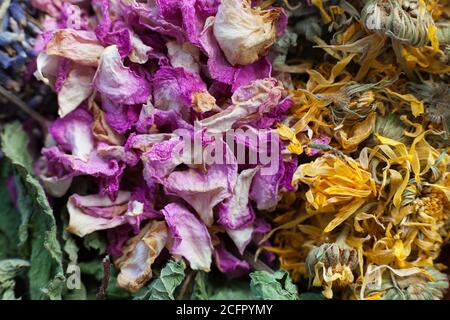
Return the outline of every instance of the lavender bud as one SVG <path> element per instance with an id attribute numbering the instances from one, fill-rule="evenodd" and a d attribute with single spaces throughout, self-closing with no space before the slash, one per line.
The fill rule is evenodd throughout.
<path id="1" fill-rule="evenodd" d="M 19 3 L 15 2 L 14 2 L 10 5 L 9 10 L 9 11 L 11 15 L 17 22 L 19 24 L 23 26 L 26 26 L 27 23 L 27 19 L 26 14 L 23 8 Z"/>

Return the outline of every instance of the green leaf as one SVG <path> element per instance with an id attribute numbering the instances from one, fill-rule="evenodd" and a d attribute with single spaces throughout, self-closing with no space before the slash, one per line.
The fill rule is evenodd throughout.
<path id="1" fill-rule="evenodd" d="M 97 281 L 101 281 L 103 277 L 103 267 L 102 262 L 100 259 L 96 259 L 86 262 L 80 262 L 79 265 L 82 274 L 93 276 Z"/>
<path id="2" fill-rule="evenodd" d="M 0 260 L 3 259 L 10 257 L 9 252 L 10 248 L 9 250 L 10 245 L 7 236 L 0 232 Z"/>
<path id="3" fill-rule="evenodd" d="M 5 155 L 10 161 L 17 174 L 15 174 L 15 182 L 18 195 L 18 199 L 17 204 L 21 219 L 21 223 L 19 227 L 19 241 L 18 246 L 22 255 L 27 257 L 29 254 L 29 248 L 26 247 L 29 234 L 28 232 L 32 210 L 28 210 L 32 207 L 32 197 L 28 197 L 26 188 L 18 188 L 21 179 L 26 179 L 26 178 L 32 170 L 32 160 L 30 155 L 28 152 L 28 146 L 29 140 L 20 123 L 18 122 L 13 122 L 5 126 L 1 136 L 2 146 L 2 150 Z"/>
<path id="4" fill-rule="evenodd" d="M 63 249 L 65 253 L 69 259 L 69 262 L 73 264 L 77 264 L 78 258 L 78 253 L 79 249 L 74 239 L 64 228 L 64 230 L 62 236 L 64 241 L 64 245 Z"/>
<path id="5" fill-rule="evenodd" d="M 117 286 L 117 279 L 118 273 L 116 269 L 113 265 L 111 265 L 110 276 L 106 293 L 107 299 L 127 299 L 131 298 L 131 294 L 126 290 Z"/>
<path id="6" fill-rule="evenodd" d="M 79 249 L 75 240 L 72 234 L 67 231 L 67 228 L 69 224 L 69 219 L 68 214 L 66 209 L 63 209 L 60 215 L 60 219 L 62 223 L 62 239 L 64 243 L 63 248 L 63 250 L 68 259 L 70 264 L 78 264 L 78 255 Z"/>
<path id="7" fill-rule="evenodd" d="M 95 299 L 99 289 L 100 284 L 103 279 L 103 265 L 101 259 L 96 259 L 86 262 L 80 262 L 79 265 L 81 272 L 82 276 L 90 276 L 95 278 L 96 282 L 92 285 L 91 281 L 85 282 L 86 289 L 87 293 L 87 299 Z M 110 275 L 106 292 L 107 299 L 128 299 L 132 298 L 131 294 L 127 291 L 117 286 L 117 277 L 118 273 L 116 269 L 112 263 L 110 270 Z"/>
<path id="8" fill-rule="evenodd" d="M 63 251 L 65 255 L 64 259 L 67 263 L 66 268 L 66 273 L 67 281 L 71 281 L 71 276 L 74 271 L 73 266 L 79 267 L 78 262 L 78 255 L 79 249 L 74 238 L 70 233 L 66 231 L 69 221 L 68 214 L 61 214 L 60 217 L 63 226 L 61 238 L 62 238 L 64 244 L 63 247 Z M 87 290 L 85 284 L 80 280 L 80 288 L 72 288 L 70 290 L 68 285 L 63 289 L 62 294 L 62 300 L 87 300 Z M 81 267 L 80 269 L 80 277 L 81 275 Z"/>
<path id="9" fill-rule="evenodd" d="M 194 281 L 194 283 L 191 296 L 191 300 L 208 300 L 210 295 L 208 292 L 207 284 L 206 279 L 208 274 L 202 271 L 198 271 L 195 276 Z"/>
<path id="10" fill-rule="evenodd" d="M 182 260 L 177 261 L 173 260 L 169 260 L 165 267 L 161 271 L 160 276 L 149 285 L 147 290 L 144 295 L 136 298 L 136 300 L 175 300 L 174 294 L 176 289 L 180 286 L 183 281 L 185 277 L 185 271 L 186 265 L 184 261 Z"/>
<path id="11" fill-rule="evenodd" d="M 200 271 L 195 275 L 191 296 L 191 300 L 249 300 L 253 298 L 250 289 L 249 283 L 245 281 L 235 280 L 231 281 L 227 279 L 224 283 L 223 279 L 212 278 L 211 280 L 210 274 Z"/>
<path id="12" fill-rule="evenodd" d="M 1 300 L 15 300 L 16 298 L 14 293 L 15 283 L 14 279 L 18 274 L 21 271 L 25 268 L 30 266 L 29 262 L 21 259 L 9 259 L 5 260 L 0 260 L 0 296 Z"/>
<path id="13" fill-rule="evenodd" d="M 31 241 L 31 256 L 30 260 L 31 264 L 29 275 L 30 283 L 30 293 L 32 299 L 43 299 L 47 298 L 54 299 L 61 299 L 61 294 L 65 278 L 62 265 L 62 252 L 61 247 L 57 239 L 57 229 L 52 210 L 49 205 L 44 190 L 37 180 L 28 175 L 26 180 L 30 194 L 34 197 L 34 209 L 30 220 L 32 237 Z"/>
<path id="14" fill-rule="evenodd" d="M 28 138 L 18 121 L 6 125 L 1 136 L 2 148 L 5 155 L 11 162 L 16 172 L 16 186 L 18 194 L 18 208 L 22 218 L 22 222 L 19 231 L 20 245 L 24 246 L 26 242 L 30 241 L 30 269 L 28 274 L 31 299 L 61 299 L 61 294 L 65 278 L 62 265 L 62 250 L 57 238 L 57 229 L 55 219 L 43 188 L 38 181 L 32 174 L 31 166 L 32 160 L 27 150 Z"/>
<path id="15" fill-rule="evenodd" d="M 18 230 L 20 223 L 20 214 L 16 209 L 11 201 L 9 192 L 7 188 L 7 180 L 12 174 L 12 169 L 8 162 L 3 159 L 0 163 L 0 260 L 17 256 L 18 252 L 17 247 L 19 241 L 18 234 Z"/>
<path id="16" fill-rule="evenodd" d="M 18 122 L 14 122 L 6 125 L 4 128 L 2 135 L 2 150 L 5 155 L 12 163 L 12 164 L 21 168 L 26 172 L 32 172 L 32 160 L 28 152 L 28 145 L 29 141 L 28 137 L 22 128 L 21 124 Z"/>
<path id="17" fill-rule="evenodd" d="M 288 273 L 284 270 L 280 270 L 273 273 L 265 271 L 256 271 L 250 274 L 251 279 L 250 286 L 252 292 L 256 299 L 267 300 L 299 300 L 298 292 L 296 287 L 293 283 Z"/>
<path id="18" fill-rule="evenodd" d="M 215 287 L 214 293 L 210 296 L 210 300 L 250 300 L 254 299 L 250 290 L 248 283 L 243 281 L 236 281 L 229 283 L 225 286 Z"/>
<path id="19" fill-rule="evenodd" d="M 29 235 L 30 221 L 32 213 L 31 207 L 33 207 L 32 198 L 27 193 L 27 188 L 23 186 L 22 180 L 20 176 L 15 176 L 15 184 L 17 192 L 17 208 L 19 212 L 20 216 L 20 223 L 18 231 L 18 235 L 19 241 L 17 245 L 19 251 L 22 256 L 27 257 L 30 255 L 30 249 L 28 241 L 29 239 Z"/>
<path id="20" fill-rule="evenodd" d="M 85 299 L 90 300 L 95 300 L 103 277 L 103 266 L 102 261 L 99 257 L 89 261 L 79 261 L 78 266 L 80 269 L 82 286 L 85 290 Z"/>
<path id="21" fill-rule="evenodd" d="M 94 232 L 84 237 L 83 240 L 84 247 L 89 250 L 96 250 L 97 252 L 100 256 L 105 254 L 106 250 L 106 242 L 105 240 L 99 232 Z"/>

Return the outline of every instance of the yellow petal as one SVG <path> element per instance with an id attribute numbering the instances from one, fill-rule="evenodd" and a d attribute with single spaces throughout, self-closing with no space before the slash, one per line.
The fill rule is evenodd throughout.
<path id="1" fill-rule="evenodd" d="M 428 27 L 428 37 L 431 42 L 432 48 L 437 51 L 438 49 L 439 51 L 439 41 L 437 35 L 437 27 L 433 24 L 429 24 Z"/>
<path id="2" fill-rule="evenodd" d="M 282 139 L 286 140 L 290 140 L 294 138 L 295 136 L 293 132 L 290 128 L 283 124 L 279 124 L 277 131 L 277 132 L 281 138 Z"/>
<path id="3" fill-rule="evenodd" d="M 385 144 L 387 145 L 394 146 L 394 147 L 402 145 L 402 143 L 392 139 L 385 137 L 381 136 L 379 133 L 375 133 L 376 136 L 379 141 L 380 139 L 381 144 Z"/>
<path id="4" fill-rule="evenodd" d="M 375 126 L 376 114 L 372 112 L 365 120 L 357 124 L 351 129 L 349 138 L 347 137 L 347 133 L 343 130 L 338 131 L 338 136 L 341 144 L 344 150 L 351 150 L 357 147 L 360 143 L 368 138 L 371 134 Z"/>
<path id="5" fill-rule="evenodd" d="M 330 79 L 333 83 L 335 79 L 339 74 L 340 74 L 353 59 L 356 55 L 356 53 L 352 53 L 354 54 L 351 54 L 346 57 L 338 62 L 332 69 Z"/>
<path id="6" fill-rule="evenodd" d="M 287 148 L 291 153 L 299 155 L 303 153 L 303 148 L 301 144 L 300 144 L 298 140 L 297 139 L 297 143 L 291 142 L 288 146 Z"/>
<path id="7" fill-rule="evenodd" d="M 406 168 L 406 173 L 403 181 L 399 188 L 397 190 L 394 196 L 393 203 L 395 207 L 399 208 L 403 199 L 403 193 L 407 186 L 410 178 L 410 172 L 409 168 Z"/>
<path id="8" fill-rule="evenodd" d="M 290 142 L 287 149 L 291 152 L 295 154 L 299 155 L 303 152 L 303 148 L 300 142 L 297 138 L 293 130 L 290 128 L 280 123 L 277 132 L 282 140 L 289 140 Z"/>
<path id="9" fill-rule="evenodd" d="M 380 292 L 373 294 L 365 298 L 365 300 L 381 300 L 383 297 L 385 293 L 386 292 Z"/>
<path id="10" fill-rule="evenodd" d="M 346 220 L 354 213 L 364 204 L 366 200 L 364 199 L 359 199 L 351 202 L 347 205 L 341 208 L 334 219 L 328 224 L 324 230 L 324 234 L 330 232 Z"/>
<path id="11" fill-rule="evenodd" d="M 312 0 L 311 3 L 315 6 L 317 7 L 320 12 L 324 23 L 327 24 L 331 22 L 332 20 L 328 13 L 325 10 L 323 5 L 322 0 Z"/>
<path id="12" fill-rule="evenodd" d="M 416 117 L 424 113 L 424 106 L 422 102 L 417 99 L 414 95 L 410 94 L 402 94 L 404 95 L 395 92 L 388 89 L 386 89 L 387 92 L 392 95 L 406 102 L 409 102 L 411 107 L 412 113 L 415 117 Z"/>

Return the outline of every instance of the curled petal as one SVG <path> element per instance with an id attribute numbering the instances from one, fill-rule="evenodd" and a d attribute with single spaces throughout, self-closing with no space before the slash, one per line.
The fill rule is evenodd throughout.
<path id="1" fill-rule="evenodd" d="M 67 207 L 70 217 L 69 225 L 66 230 L 81 237 L 83 237 L 95 231 L 109 229 L 116 227 L 125 223 L 126 221 L 123 215 L 127 210 L 129 200 L 131 193 L 127 192 L 121 191 L 114 202 L 109 197 L 105 196 L 94 195 L 82 196 L 75 194 L 70 197 L 67 204 Z"/>
<path id="2" fill-rule="evenodd" d="M 165 207 L 162 211 L 170 231 L 170 234 L 173 239 L 173 244 L 170 251 L 173 254 L 182 256 L 188 260 L 191 268 L 194 270 L 201 270 L 209 272 L 212 258 L 212 251 L 213 249 L 210 236 L 208 230 L 205 225 L 196 218 L 188 209 L 181 205 L 176 203 L 171 203 Z"/>
<path id="3" fill-rule="evenodd" d="M 136 236 L 129 239 L 123 248 L 122 255 L 114 263 L 120 270 L 117 280 L 119 287 L 126 289 L 132 292 L 137 292 L 152 276 L 152 264 L 164 248 L 167 241 L 167 228 L 164 222 L 160 221 L 152 221 L 145 226 Z"/>
<path id="4" fill-rule="evenodd" d="M 95 69 L 88 67 L 79 65 L 75 65 L 69 73 L 58 94 L 59 114 L 62 117 L 74 110 L 93 93 L 93 88 L 92 83 L 95 73 Z"/>
<path id="5" fill-rule="evenodd" d="M 272 46 L 275 41 L 277 31 L 276 22 L 282 11 L 279 9 L 274 9 L 263 11 L 259 8 L 252 8 L 249 0 L 222 0 L 215 18 L 214 27 L 214 34 L 228 61 L 233 65 L 239 64 L 244 65 L 251 64 L 267 53 L 268 49 Z"/>
<path id="6" fill-rule="evenodd" d="M 226 249 L 224 244 L 221 241 L 220 244 L 214 248 L 214 256 L 216 265 L 221 272 L 226 274 L 230 277 L 238 277 L 244 275 L 250 271 L 250 265 L 245 261 L 239 259 L 232 254 Z"/>
<path id="7" fill-rule="evenodd" d="M 255 118 L 272 112 L 277 109 L 280 101 L 284 94 L 284 89 L 282 83 L 273 78 L 266 78 L 253 81 L 246 85 L 238 88 L 234 93 L 232 97 L 232 105 L 223 111 L 200 121 L 201 126 L 208 128 L 208 131 L 213 133 L 220 132 L 224 132 L 230 129 L 239 120 L 242 125 L 245 120 L 252 120 L 251 117 Z"/>
<path id="8" fill-rule="evenodd" d="M 101 57 L 98 69 L 94 79 L 94 87 L 100 92 L 116 103 L 132 105 L 135 104 L 146 103 L 150 95 L 150 89 L 149 85 L 145 79 L 137 75 L 131 70 L 123 65 L 117 46 L 113 45 L 105 49 Z"/>
<path id="9" fill-rule="evenodd" d="M 104 48 L 98 41 L 94 32 L 69 29 L 63 29 L 54 32 L 52 40 L 47 45 L 45 53 L 48 55 L 53 55 L 69 59 L 81 65 L 97 67 L 104 49 Z"/>
<path id="10" fill-rule="evenodd" d="M 257 166 L 256 168 L 244 170 L 238 176 L 236 185 L 233 192 L 233 195 L 220 204 L 219 209 L 219 223 L 230 229 L 237 229 L 244 226 L 253 221 L 254 217 L 253 209 L 249 205 L 249 191 L 254 176 L 259 169 Z"/>

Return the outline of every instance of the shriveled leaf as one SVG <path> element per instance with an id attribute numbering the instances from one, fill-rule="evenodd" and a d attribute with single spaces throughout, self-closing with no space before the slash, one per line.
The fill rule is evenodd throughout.
<path id="1" fill-rule="evenodd" d="M 110 276 L 107 291 L 106 293 L 107 299 L 127 299 L 131 298 L 131 293 L 126 290 L 118 286 L 117 278 L 118 276 L 118 271 L 112 264 L 110 272 Z"/>
<path id="2" fill-rule="evenodd" d="M 19 167 L 23 170 L 27 172 L 32 172 L 32 159 L 27 151 L 28 145 L 29 140 L 26 134 L 22 128 L 20 122 L 15 122 L 6 125 L 3 131 L 1 136 L 2 144 L 2 150 L 5 155 L 12 163 L 14 165 Z"/>
<path id="3" fill-rule="evenodd" d="M 175 300 L 175 290 L 180 286 L 183 281 L 185 277 L 185 271 L 186 265 L 183 260 L 176 261 L 171 259 L 161 271 L 159 278 L 155 280 L 147 287 L 148 289 L 143 296 L 136 298 L 138 300 Z"/>
<path id="4" fill-rule="evenodd" d="M 0 260 L 0 300 L 15 300 L 16 298 L 14 293 L 15 283 L 14 279 L 18 274 L 22 270 L 30 266 L 29 262 L 25 260 L 19 259 L 7 259 L 3 260 Z"/>
<path id="5" fill-rule="evenodd" d="M 251 280 L 250 287 L 252 292 L 256 299 L 269 300 L 299 300 L 298 292 L 296 287 L 293 283 L 288 273 L 284 270 L 280 270 L 273 273 L 270 273 L 266 271 L 256 271 L 250 274 Z"/>
<path id="6" fill-rule="evenodd" d="M 103 267 L 102 262 L 100 259 L 96 259 L 86 262 L 80 262 L 79 265 L 82 274 L 85 274 L 94 277 L 97 281 L 101 281 L 101 280 L 103 276 Z"/>
<path id="7" fill-rule="evenodd" d="M 64 293 L 63 298 L 65 300 L 87 300 L 87 292 L 86 288 L 82 282 L 81 284 L 81 288 L 68 291 Z"/>
<path id="8" fill-rule="evenodd" d="M 215 289 L 214 293 L 210 296 L 210 300 L 250 300 L 254 298 L 247 282 L 241 281 L 236 281 L 230 283 L 225 286 L 222 286 Z"/>
<path id="9" fill-rule="evenodd" d="M 191 300 L 248 300 L 253 298 L 248 281 L 240 280 L 235 280 L 223 282 L 223 279 L 219 279 L 212 277 L 210 277 L 208 273 L 199 271 L 195 276 L 191 296 Z"/>
<path id="10" fill-rule="evenodd" d="M 31 166 L 32 160 L 27 150 L 28 144 L 28 138 L 18 121 L 5 126 L 1 136 L 2 144 L 2 149 L 5 155 L 11 162 L 16 172 L 16 185 L 18 196 L 18 208 L 22 218 L 22 223 L 19 230 L 20 244 L 24 245 L 28 240 L 30 244 L 30 262 L 31 266 L 28 274 L 31 299 L 61 299 L 61 295 L 64 279 L 62 263 L 62 250 L 57 238 L 57 229 L 55 219 L 43 188 L 38 181 L 32 174 Z"/>
<path id="11" fill-rule="evenodd" d="M 191 297 L 192 300 L 208 300 L 210 295 L 208 291 L 207 285 L 206 280 L 207 282 L 207 273 L 203 272 L 204 271 L 200 271 L 195 275 L 194 282 Z"/>
<path id="12" fill-rule="evenodd" d="M 61 215 L 61 218 L 63 226 L 62 234 L 63 246 L 63 251 L 65 255 L 65 260 L 69 259 L 68 260 L 67 269 L 68 277 L 67 281 L 69 282 L 72 275 L 69 275 L 72 271 L 71 267 L 75 266 L 75 267 L 79 268 L 78 259 L 78 255 L 79 249 L 77 244 L 74 238 L 70 233 L 66 231 L 68 224 L 68 215 Z M 84 300 L 88 299 L 88 294 L 85 284 L 80 280 L 80 287 L 78 288 L 69 289 L 68 287 L 63 290 L 62 297 L 63 300 Z M 72 276 L 76 276 L 75 274 Z"/>
<path id="13" fill-rule="evenodd" d="M 6 161 L 2 160 L 0 163 L 0 259 L 3 259 L 16 256 L 17 252 L 17 244 L 19 240 L 18 235 L 18 230 L 20 223 L 20 215 L 11 201 L 9 192 L 7 188 L 7 181 L 12 173 L 11 166 Z"/>
<path id="14" fill-rule="evenodd" d="M 86 288 L 86 298 L 89 300 L 96 299 L 96 295 L 98 292 L 100 284 L 103 278 L 103 267 L 102 260 L 98 259 L 93 259 L 95 260 L 79 262 L 78 266 L 79 265 L 82 276 L 82 279 Z M 132 297 L 130 293 L 122 288 L 118 287 L 117 283 L 117 279 L 118 271 L 112 263 L 110 270 L 110 273 L 107 290 L 106 291 L 106 299 L 110 300 L 125 299 L 129 299 Z M 84 280 L 89 280 L 90 277 L 92 277 L 97 281 L 93 282 Z"/>
<path id="15" fill-rule="evenodd" d="M 78 260 L 78 255 L 79 249 L 74 238 L 73 237 L 70 233 L 66 231 L 66 229 L 68 225 L 68 220 L 67 215 L 62 215 L 63 225 L 64 226 L 62 232 L 62 239 L 64 240 L 64 244 L 63 249 L 68 258 L 70 263 L 77 264 Z"/>
<path id="16" fill-rule="evenodd" d="M 57 229 L 52 210 L 49 205 L 44 190 L 37 180 L 30 175 L 27 175 L 26 183 L 31 196 L 34 200 L 32 210 L 33 210 L 30 222 L 31 228 L 31 256 L 30 260 L 31 264 L 29 275 L 30 285 L 30 293 L 32 299 L 61 299 L 61 295 L 63 284 L 65 279 L 62 266 L 62 252 L 61 247 L 57 239 Z"/>
<path id="17" fill-rule="evenodd" d="M 95 232 L 88 235 L 83 238 L 83 246 L 89 250 L 96 250 L 99 255 L 103 255 L 106 251 L 106 244 L 105 240 L 101 235 L 100 233 L 96 232 Z"/>

